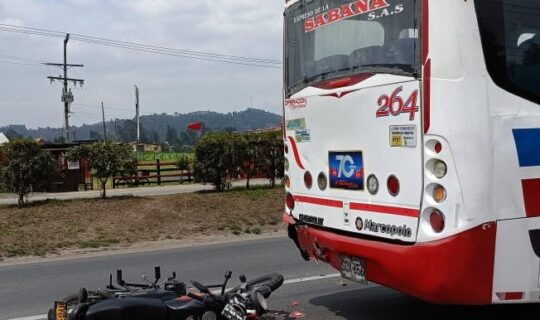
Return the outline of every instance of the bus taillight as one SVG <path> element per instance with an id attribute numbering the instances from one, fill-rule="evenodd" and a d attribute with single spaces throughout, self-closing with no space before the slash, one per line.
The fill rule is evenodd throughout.
<path id="1" fill-rule="evenodd" d="M 286 196 L 286 205 L 289 210 L 293 210 L 295 206 L 295 202 L 294 197 L 291 193 L 287 193 Z"/>
<path id="2" fill-rule="evenodd" d="M 430 217 L 430 223 L 432 228 L 436 233 L 440 233 L 444 230 L 445 226 L 445 218 L 443 213 L 438 210 L 435 209 L 431 212 Z"/>
<path id="3" fill-rule="evenodd" d="M 434 146 L 434 150 L 436 154 L 439 154 L 442 150 L 442 144 L 440 142 L 436 142 Z"/>
<path id="4" fill-rule="evenodd" d="M 439 179 L 441 179 L 445 176 L 447 172 L 447 168 L 446 163 L 440 160 L 436 160 L 434 164 L 433 171 L 434 175 Z"/>
<path id="5" fill-rule="evenodd" d="M 286 188 L 289 189 L 291 185 L 289 176 L 287 175 L 285 175 L 283 179 L 283 183 Z"/>
<path id="6" fill-rule="evenodd" d="M 443 202 L 446 198 L 446 190 L 443 186 L 439 185 L 436 185 L 433 189 L 432 195 L 435 202 L 439 203 Z"/>

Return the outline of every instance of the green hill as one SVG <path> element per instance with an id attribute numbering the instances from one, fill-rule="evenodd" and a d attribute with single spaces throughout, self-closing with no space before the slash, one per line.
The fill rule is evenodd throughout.
<path id="1" fill-rule="evenodd" d="M 154 143 L 163 143 L 176 137 L 178 141 L 170 142 L 182 145 L 193 143 L 195 134 L 186 129 L 189 122 L 204 122 L 206 130 L 218 131 L 223 130 L 240 131 L 267 128 L 277 126 L 281 123 L 281 116 L 264 110 L 247 108 L 249 109 L 238 112 L 222 113 L 207 111 L 202 111 L 184 114 L 176 113 L 172 115 L 166 113 L 141 116 L 141 140 Z M 0 127 L 0 131 L 10 138 L 20 136 L 44 139 L 51 142 L 60 141 L 62 134 L 62 128 L 44 128 L 30 129 L 23 125 L 9 125 L 4 127 Z M 136 125 L 133 119 L 115 119 L 106 123 L 108 139 L 119 141 L 128 142 L 136 140 Z M 72 140 L 102 139 L 103 129 L 102 123 L 86 124 L 79 127 L 70 127 Z"/>

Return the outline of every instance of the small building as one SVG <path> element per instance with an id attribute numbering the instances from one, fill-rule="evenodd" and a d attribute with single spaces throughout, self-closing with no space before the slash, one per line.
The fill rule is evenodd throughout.
<path id="1" fill-rule="evenodd" d="M 9 142 L 9 140 L 1 131 L 0 133 L 0 145 L 2 145 Z"/>
<path id="2" fill-rule="evenodd" d="M 66 192 L 92 189 L 93 184 L 91 171 L 87 166 L 87 162 L 82 159 L 78 161 L 69 161 L 67 155 L 69 148 L 85 143 L 77 142 L 69 143 L 54 144 L 46 143 L 42 145 L 43 149 L 51 153 L 57 162 L 60 172 L 59 180 L 54 182 L 50 189 L 46 191 L 53 192 Z"/>
<path id="3" fill-rule="evenodd" d="M 140 143 L 135 142 L 131 142 L 130 145 L 136 153 L 137 152 L 161 152 L 161 146 L 159 145 L 147 143 L 139 142 Z"/>

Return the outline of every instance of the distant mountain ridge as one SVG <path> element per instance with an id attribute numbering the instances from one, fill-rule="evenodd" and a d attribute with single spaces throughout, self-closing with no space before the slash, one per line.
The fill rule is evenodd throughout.
<path id="1" fill-rule="evenodd" d="M 204 122 L 205 128 L 213 131 L 230 130 L 235 130 L 239 131 L 268 128 L 280 125 L 282 116 L 264 110 L 249 108 L 243 111 L 224 113 L 209 111 L 200 111 L 183 114 L 179 113 L 169 114 L 164 113 L 141 116 L 140 120 L 146 140 L 157 143 L 166 141 L 167 133 L 171 128 L 179 133 L 186 132 L 189 122 Z M 62 128 L 46 128 L 29 129 L 24 125 L 10 125 L 0 128 L 0 132 L 4 132 L 7 136 L 20 135 L 26 137 L 41 138 L 52 142 L 62 136 Z M 134 123 L 133 119 L 117 119 L 106 122 L 107 133 L 108 137 L 117 140 L 129 140 L 133 138 L 133 131 Z M 97 139 L 103 135 L 103 123 L 86 124 L 79 127 L 73 126 L 69 128 L 73 140 Z"/>

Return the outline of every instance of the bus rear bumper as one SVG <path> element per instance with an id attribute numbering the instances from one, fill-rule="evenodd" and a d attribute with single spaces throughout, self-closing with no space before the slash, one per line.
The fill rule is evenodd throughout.
<path id="1" fill-rule="evenodd" d="M 490 223 L 438 241 L 405 245 L 362 239 L 295 223 L 292 217 L 283 217 L 289 225 L 289 234 L 297 244 L 304 256 L 308 255 L 331 264 L 334 268 L 339 269 L 342 256 L 358 257 L 365 261 L 368 280 L 394 289 L 432 303 L 445 304 L 464 304 L 483 305 L 492 303 L 492 293 L 496 232 L 496 223 Z"/>

